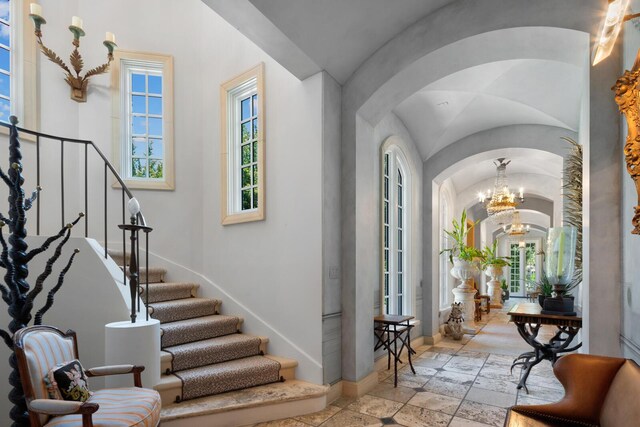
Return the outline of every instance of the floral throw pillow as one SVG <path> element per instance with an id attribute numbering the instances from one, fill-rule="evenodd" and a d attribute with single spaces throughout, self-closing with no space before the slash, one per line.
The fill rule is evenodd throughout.
<path id="1" fill-rule="evenodd" d="M 87 377 L 82 366 L 78 360 L 74 360 L 69 362 L 65 362 L 57 365 L 52 369 L 48 373 L 45 380 L 46 385 L 49 392 L 50 398 L 61 400 L 78 401 L 83 402 L 89 399 L 92 393 L 89 389 Z"/>

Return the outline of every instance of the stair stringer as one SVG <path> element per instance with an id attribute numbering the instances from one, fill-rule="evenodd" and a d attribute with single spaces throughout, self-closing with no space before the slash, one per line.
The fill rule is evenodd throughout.
<path id="1" fill-rule="evenodd" d="M 240 316 L 244 318 L 243 331 L 250 334 L 269 337 L 269 353 L 297 360 L 299 365 L 295 377 L 301 380 L 322 385 L 323 373 L 322 363 L 315 358 L 288 338 L 276 328 L 241 302 L 227 291 L 207 277 L 202 274 L 150 251 L 149 256 L 149 264 L 167 269 L 168 273 L 168 281 L 178 278 L 182 281 L 196 282 L 201 284 L 199 291 L 200 297 L 219 299 L 223 301 L 221 314 L 231 314 Z M 141 258 L 144 252 L 141 248 Z"/>

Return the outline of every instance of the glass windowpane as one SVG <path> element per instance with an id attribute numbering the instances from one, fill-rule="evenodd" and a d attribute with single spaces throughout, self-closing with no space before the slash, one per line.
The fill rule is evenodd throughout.
<path id="1" fill-rule="evenodd" d="M 6 21 L 10 21 L 10 1 L 8 0 L 0 0 L 0 19 L 2 19 Z"/>
<path id="2" fill-rule="evenodd" d="M 148 119 L 149 127 L 149 135 L 162 136 L 163 134 L 162 123 L 162 119 L 160 118 L 149 117 Z"/>
<path id="3" fill-rule="evenodd" d="M 162 94 L 162 76 L 149 74 L 151 75 L 148 75 L 148 93 L 153 94 Z"/>
<path id="4" fill-rule="evenodd" d="M 252 99 L 253 109 L 253 115 L 256 116 L 258 115 L 258 110 L 257 95 L 253 95 Z"/>
<path id="5" fill-rule="evenodd" d="M 241 101 L 241 119 L 242 121 L 246 120 L 251 117 L 251 103 L 250 105 L 251 100 L 250 98 L 246 98 Z"/>
<path id="6" fill-rule="evenodd" d="M 147 132 L 147 126 L 146 117 L 142 116 L 143 117 L 137 116 L 133 116 L 132 119 L 132 133 L 135 135 L 145 135 Z"/>
<path id="7" fill-rule="evenodd" d="M 250 163 L 251 163 L 251 145 L 249 144 L 245 144 L 247 145 L 243 145 L 241 149 L 242 165 L 246 165 Z"/>
<path id="8" fill-rule="evenodd" d="M 159 179 L 163 178 L 163 161 L 161 160 L 155 160 L 151 159 L 153 160 L 149 160 L 149 178 Z"/>
<path id="9" fill-rule="evenodd" d="M 4 48 L 0 48 L 0 69 L 2 69 L 6 71 L 10 71 L 10 51 Z"/>
<path id="10" fill-rule="evenodd" d="M 163 141 L 160 139 L 150 139 L 149 142 L 149 149 L 148 153 L 149 157 L 160 159 L 164 159 L 163 146 Z"/>
<path id="11" fill-rule="evenodd" d="M 146 88 L 145 77 L 147 77 L 143 74 L 133 73 L 131 75 L 131 81 L 132 91 L 134 92 L 138 92 L 142 93 L 146 92 Z"/>
<path id="12" fill-rule="evenodd" d="M 247 189 L 242 191 L 242 210 L 246 210 L 251 209 L 251 189 Z"/>
<path id="13" fill-rule="evenodd" d="M 251 138 L 251 130 L 250 126 L 251 126 L 250 122 L 246 122 L 241 125 L 241 142 L 243 143 L 248 142 Z"/>
<path id="14" fill-rule="evenodd" d="M 144 156 L 147 151 L 147 143 L 145 138 L 133 138 L 132 142 L 131 153 L 132 156 Z"/>
<path id="15" fill-rule="evenodd" d="M 252 185 L 258 185 L 258 169 L 257 165 L 254 165 L 252 166 L 253 170 L 253 181 Z"/>
<path id="16" fill-rule="evenodd" d="M 251 168 L 249 167 L 243 167 L 241 171 L 241 187 L 247 187 L 251 185 Z"/>
<path id="17" fill-rule="evenodd" d="M 256 139 L 258 138 L 258 121 L 257 119 L 253 119 L 253 138 Z"/>
<path id="18" fill-rule="evenodd" d="M 258 189 L 259 188 L 255 187 L 253 189 L 253 208 L 258 208 Z"/>
<path id="19" fill-rule="evenodd" d="M 133 95 L 131 98 L 132 105 L 131 108 L 132 108 L 131 112 L 134 113 L 146 114 L 146 97 L 143 95 Z"/>
<path id="20" fill-rule="evenodd" d="M 141 178 L 145 178 L 147 175 L 147 160 L 145 159 L 136 158 L 132 159 L 132 177 Z"/>
<path id="21" fill-rule="evenodd" d="M 257 162 L 258 160 L 258 146 L 257 142 L 253 142 L 253 162 Z"/>
<path id="22" fill-rule="evenodd" d="M 163 98 L 150 96 L 149 98 L 148 96 L 148 102 L 149 114 L 156 115 L 162 115 L 163 110 L 162 107 L 162 99 Z"/>
<path id="23" fill-rule="evenodd" d="M 0 74 L 0 94 L 7 97 L 10 97 L 10 76 L 4 74 Z"/>
<path id="24" fill-rule="evenodd" d="M 10 101 L 2 98 L 0 98 L 0 121 L 7 122 L 9 121 L 10 113 Z"/>
<path id="25" fill-rule="evenodd" d="M 10 41 L 10 26 L 3 23 L 0 23 L 0 43 L 4 44 L 5 46 L 9 47 L 11 46 Z M 1 8 L 4 3 L 0 3 L 0 8 Z"/>

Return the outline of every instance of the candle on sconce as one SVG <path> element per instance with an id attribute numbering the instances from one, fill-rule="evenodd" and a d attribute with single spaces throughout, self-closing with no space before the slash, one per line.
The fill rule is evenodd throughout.
<path id="1" fill-rule="evenodd" d="M 83 29 L 83 22 L 81 18 L 77 16 L 72 16 L 72 21 L 71 26 L 79 28 L 79 29 Z"/>
<path id="2" fill-rule="evenodd" d="M 523 190 L 522 186 L 519 190 L 519 196 L 522 200 L 523 196 L 524 188 Z"/>
<path id="3" fill-rule="evenodd" d="M 30 14 L 33 15 L 38 16 L 42 16 L 42 6 L 36 3 L 31 3 L 30 6 Z"/>
<path id="4" fill-rule="evenodd" d="M 109 42 L 115 44 L 115 37 L 114 33 L 110 32 L 106 32 L 105 39 L 106 42 Z"/>

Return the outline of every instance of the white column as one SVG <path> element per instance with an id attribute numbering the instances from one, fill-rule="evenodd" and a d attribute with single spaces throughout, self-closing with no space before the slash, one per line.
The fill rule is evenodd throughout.
<path id="1" fill-rule="evenodd" d="M 138 321 L 134 323 L 127 321 L 116 322 L 105 325 L 105 365 L 112 365 L 131 364 L 146 366 L 142 374 L 142 385 L 146 388 L 152 388 L 160 382 L 160 322 L 154 318 L 147 321 Z M 131 374 L 104 377 L 106 388 L 127 387 L 133 386 L 133 378 Z"/>

